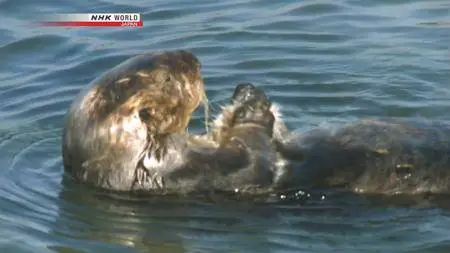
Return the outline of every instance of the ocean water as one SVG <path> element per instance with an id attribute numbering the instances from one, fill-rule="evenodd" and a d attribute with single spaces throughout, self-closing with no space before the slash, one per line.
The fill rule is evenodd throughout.
<path id="1" fill-rule="evenodd" d="M 310 0 L 303 1 L 235 0 L 226 1 L 188 0 L 171 1 L 153 0 L 79 0 L 0 0 L 0 252 L 321 252 L 434 252 L 450 252 L 450 211 L 446 199 L 392 200 L 323 192 L 312 193 L 300 200 L 261 202 L 244 200 L 186 199 L 111 199 L 99 192 L 64 180 L 60 150 L 61 130 L 66 109 L 79 90 L 104 71 L 133 55 L 151 50 L 189 49 L 201 59 L 208 97 L 215 108 L 228 101 L 236 84 L 248 81 L 263 87 L 272 100 L 280 105 L 290 128 L 301 130 L 323 124 L 338 123 L 372 116 L 419 117 L 450 121 L 450 2 L 446 0 Z M 32 24 L 40 15 L 83 12 L 141 12 L 144 18 L 144 28 L 44 28 Z M 202 131 L 203 117 L 200 109 L 196 114 L 190 129 Z"/>

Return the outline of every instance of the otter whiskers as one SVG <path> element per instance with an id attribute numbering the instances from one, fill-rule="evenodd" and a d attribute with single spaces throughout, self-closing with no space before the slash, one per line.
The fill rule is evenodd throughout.
<path id="1" fill-rule="evenodd" d="M 203 92 L 202 103 L 204 107 L 204 114 L 205 119 L 204 120 L 206 133 L 209 133 L 209 101 L 205 92 L 204 94 Z"/>

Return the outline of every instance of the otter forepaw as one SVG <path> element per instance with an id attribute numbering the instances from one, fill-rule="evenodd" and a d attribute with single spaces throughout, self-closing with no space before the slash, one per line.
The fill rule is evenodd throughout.
<path id="1" fill-rule="evenodd" d="M 230 101 L 234 104 L 241 104 L 247 101 L 255 98 L 257 93 L 257 89 L 253 84 L 249 83 L 241 83 L 236 86 L 234 93 Z"/>
<path id="2" fill-rule="evenodd" d="M 264 94 L 262 96 L 258 95 L 254 98 L 245 102 L 236 109 L 234 119 L 234 125 L 242 124 L 251 123 L 259 125 L 266 128 L 270 131 L 270 135 L 272 135 L 273 127 L 275 118 L 270 109 L 271 104 L 266 98 Z"/>

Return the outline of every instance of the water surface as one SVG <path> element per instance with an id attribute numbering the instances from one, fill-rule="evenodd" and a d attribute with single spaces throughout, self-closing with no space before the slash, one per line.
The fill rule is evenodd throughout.
<path id="1" fill-rule="evenodd" d="M 264 87 L 270 98 L 280 104 L 290 128 L 300 130 L 323 124 L 344 122 L 370 116 L 421 117 L 430 119 L 449 120 L 450 40 L 450 2 L 443 0 L 376 0 L 296 1 L 243 0 L 223 1 L 102 0 L 58 1 L 0 0 L 0 162 L 3 168 L 0 172 L 0 248 L 2 252 L 344 252 L 449 252 L 450 209 L 433 201 L 388 201 L 318 192 L 297 200 L 274 201 L 267 203 L 235 200 L 171 199 L 123 200 L 110 198 L 97 191 L 62 180 L 62 164 L 60 154 L 61 130 L 66 109 L 79 90 L 102 72 L 135 54 L 152 50 L 188 49 L 194 52 L 202 62 L 208 97 L 216 108 L 227 101 L 237 83 L 251 82 Z M 62 13 L 94 12 L 139 12 L 144 14 L 144 28 L 42 28 L 30 24 L 38 15 Z M 194 131 L 202 131 L 202 114 L 197 112 L 190 128 Z"/>

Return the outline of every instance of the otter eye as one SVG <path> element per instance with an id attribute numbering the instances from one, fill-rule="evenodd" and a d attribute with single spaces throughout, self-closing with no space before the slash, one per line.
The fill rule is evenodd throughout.
<path id="1" fill-rule="evenodd" d="M 140 117 L 142 121 L 149 121 L 150 119 L 150 115 L 148 111 L 149 110 L 143 109 L 142 108 L 139 112 L 139 117 Z"/>

